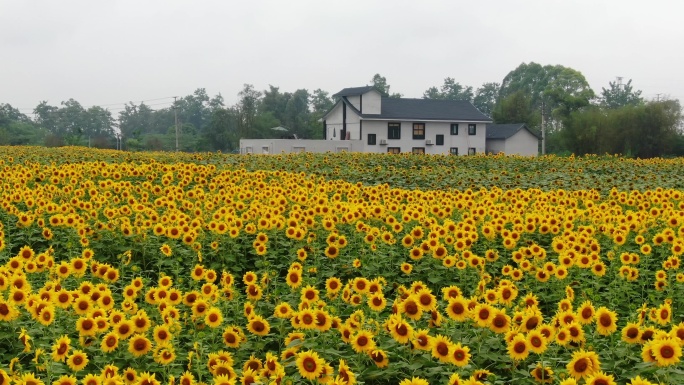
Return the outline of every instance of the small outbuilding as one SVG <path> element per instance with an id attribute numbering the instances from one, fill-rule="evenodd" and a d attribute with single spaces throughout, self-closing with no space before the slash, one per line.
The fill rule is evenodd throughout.
<path id="1" fill-rule="evenodd" d="M 508 155 L 537 156 L 539 153 L 539 143 L 542 138 L 539 133 L 531 129 L 525 123 L 519 123 L 515 124 L 486 124 L 486 153 L 496 154 L 502 152 Z"/>

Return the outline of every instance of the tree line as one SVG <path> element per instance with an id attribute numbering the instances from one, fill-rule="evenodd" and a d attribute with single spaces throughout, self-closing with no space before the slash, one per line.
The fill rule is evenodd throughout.
<path id="1" fill-rule="evenodd" d="M 317 89 L 311 92 L 306 89 L 284 92 L 271 84 L 267 90 L 258 90 L 246 83 L 240 91 L 236 105 L 226 106 L 221 94 L 210 97 L 204 88 L 197 89 L 193 94 L 178 98 L 171 106 L 155 109 L 143 102 L 126 104 L 116 116 L 101 106 L 84 107 L 72 98 L 55 106 L 43 101 L 36 106 L 31 117 L 8 104 L 0 104 L 0 145 L 39 145 L 54 146 L 71 145 L 139 151 L 144 150 L 217 151 L 230 152 L 238 150 L 240 138 L 278 138 L 283 137 L 321 139 L 322 133 L 321 118 L 336 102 L 327 91 Z M 677 99 L 646 101 L 630 82 L 611 82 L 596 95 L 581 72 L 564 66 L 523 63 L 505 76 L 501 83 L 488 82 L 475 89 L 447 77 L 440 86 L 429 86 L 422 95 L 426 99 L 467 100 L 497 123 L 525 123 L 532 129 L 546 132 L 546 150 L 550 153 L 600 154 L 607 153 L 643 157 L 684 155 L 684 136 L 681 130 L 681 107 Z M 403 96 L 391 91 L 387 79 L 376 73 L 369 82 L 384 96 L 394 98 Z"/>

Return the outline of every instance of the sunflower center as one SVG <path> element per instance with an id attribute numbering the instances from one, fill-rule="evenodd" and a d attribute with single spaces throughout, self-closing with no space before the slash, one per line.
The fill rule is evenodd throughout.
<path id="1" fill-rule="evenodd" d="M 581 373 L 587 371 L 589 367 L 589 363 L 586 358 L 583 358 L 579 360 L 573 365 L 573 368 L 576 372 Z"/>
<path id="2" fill-rule="evenodd" d="M 612 321 L 611 317 L 607 314 L 602 314 L 600 318 L 600 324 L 605 327 L 608 327 L 612 325 Z"/>
<path id="3" fill-rule="evenodd" d="M 310 357 L 306 357 L 303 361 L 303 365 L 304 369 L 308 372 L 315 372 L 317 367 L 316 361 L 312 358 Z"/>
<path id="4" fill-rule="evenodd" d="M 639 332 L 638 328 L 631 328 L 627 330 L 626 335 L 628 338 L 632 339 L 637 337 L 639 333 Z"/>
<path id="5" fill-rule="evenodd" d="M 672 358 L 673 357 L 675 353 L 673 348 L 670 346 L 665 345 L 660 348 L 660 354 L 663 358 L 668 359 Z"/>
<path id="6" fill-rule="evenodd" d="M 439 354 L 443 356 L 446 356 L 448 353 L 448 349 L 449 351 L 447 344 L 443 343 L 439 343 L 436 349 Z"/>
<path id="7" fill-rule="evenodd" d="M 516 353 L 520 354 L 526 351 L 526 344 L 523 342 L 518 342 L 514 345 L 514 349 L 513 349 Z"/>

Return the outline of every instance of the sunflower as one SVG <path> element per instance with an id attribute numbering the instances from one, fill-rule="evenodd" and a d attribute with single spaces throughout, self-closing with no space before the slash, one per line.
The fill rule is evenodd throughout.
<path id="1" fill-rule="evenodd" d="M 682 355 L 682 350 L 678 341 L 670 337 L 654 340 L 651 344 L 651 353 L 660 367 L 673 365 L 679 362 Z"/>
<path id="2" fill-rule="evenodd" d="M 494 309 L 491 305 L 485 303 L 483 304 L 478 304 L 472 312 L 471 315 L 473 319 L 479 327 L 486 327 L 489 325 L 495 314 Z"/>
<path id="3" fill-rule="evenodd" d="M 348 385 L 354 385 L 357 383 L 356 379 L 356 375 L 352 372 L 344 359 L 340 359 L 338 369 L 338 376 L 342 382 L 339 383 L 345 383 Z"/>
<path id="4" fill-rule="evenodd" d="M 44 382 L 37 377 L 32 373 L 25 373 L 21 377 L 14 380 L 14 384 L 19 385 L 45 385 Z M 10 378 L 5 371 L 0 369 L 0 379 L 2 379 L 4 385 L 9 385 L 10 381 Z"/>
<path id="5" fill-rule="evenodd" d="M 102 339 L 101 344 L 101 350 L 105 353 L 109 353 L 115 350 L 118 346 L 119 342 L 119 338 L 116 332 L 112 332 L 107 333 Z"/>
<path id="6" fill-rule="evenodd" d="M 254 315 L 249 321 L 247 327 L 250 333 L 260 336 L 264 336 L 268 334 L 270 330 L 270 326 L 268 322 L 262 317 L 258 315 Z"/>
<path id="7" fill-rule="evenodd" d="M 136 334 L 129 340 L 128 351 L 136 357 L 140 357 L 148 353 L 152 349 L 152 344 L 149 339 L 142 334 Z"/>
<path id="8" fill-rule="evenodd" d="M 451 363 L 457 366 L 462 367 L 467 366 L 471 356 L 469 352 L 469 347 L 461 345 L 460 343 L 456 343 L 451 350 L 450 354 L 451 356 Z"/>
<path id="9" fill-rule="evenodd" d="M 491 330 L 498 334 L 505 333 L 510 329 L 511 323 L 511 318 L 506 314 L 505 310 L 501 310 L 495 309 L 494 314 L 489 323 L 488 326 Z"/>
<path id="10" fill-rule="evenodd" d="M 310 380 L 313 380 L 319 377 L 323 371 L 325 363 L 323 359 L 319 357 L 317 353 L 313 351 L 304 351 L 297 354 L 296 363 L 297 368 L 301 376 Z"/>
<path id="11" fill-rule="evenodd" d="M 419 377 L 413 377 L 410 379 L 405 379 L 400 382 L 399 385 L 429 385 L 428 381 Z"/>
<path id="12" fill-rule="evenodd" d="M 286 281 L 287 285 L 294 289 L 298 288 L 302 283 L 302 271 L 299 269 L 290 269 L 287 274 L 286 279 Z"/>
<path id="13" fill-rule="evenodd" d="M 530 373 L 536 382 L 542 384 L 548 383 L 552 383 L 554 378 L 553 375 L 554 373 L 549 366 L 544 366 L 540 363 L 538 363 Z"/>
<path id="14" fill-rule="evenodd" d="M 426 288 L 421 288 L 416 294 L 417 300 L 419 305 L 424 311 L 428 311 L 435 310 L 437 305 L 437 301 L 436 297 L 432 294 L 430 289 Z"/>
<path id="15" fill-rule="evenodd" d="M 446 309 L 447 315 L 452 319 L 458 321 L 465 321 L 468 317 L 469 312 L 468 307 L 468 300 L 460 296 L 456 296 L 458 297 L 448 299 L 448 303 Z"/>
<path id="16" fill-rule="evenodd" d="M 378 293 L 369 297 L 367 304 L 371 310 L 378 312 L 382 311 L 386 306 L 387 305 L 387 301 L 383 294 L 382 293 Z"/>
<path id="17" fill-rule="evenodd" d="M 451 363 L 452 361 L 451 353 L 453 344 L 449 338 L 442 335 L 438 335 L 432 338 L 431 345 L 431 351 L 432 357 L 439 359 L 442 363 Z"/>
<path id="18" fill-rule="evenodd" d="M 413 328 L 411 324 L 402 319 L 401 316 L 397 316 L 389 318 L 387 326 L 391 335 L 393 339 L 402 344 L 408 343 L 413 336 Z"/>
<path id="19" fill-rule="evenodd" d="M 63 361 L 67 356 L 69 352 L 71 339 L 69 339 L 67 335 L 62 335 L 52 346 L 52 351 L 51 356 L 54 362 L 58 362 Z"/>
<path id="20" fill-rule="evenodd" d="M 622 330 L 621 334 L 621 338 L 624 342 L 635 344 L 633 343 L 638 343 L 642 340 L 640 339 L 642 331 L 637 323 L 629 322 Z"/>
<path id="21" fill-rule="evenodd" d="M 402 302 L 399 307 L 399 313 L 405 315 L 409 318 L 415 321 L 419 320 L 422 317 L 423 311 L 419 304 L 415 295 L 411 295 Z"/>
<path id="22" fill-rule="evenodd" d="M 587 377 L 599 370 L 600 366 L 596 353 L 582 350 L 573 352 L 571 359 L 566 366 L 568 371 L 575 379 L 579 379 Z"/>
<path id="23" fill-rule="evenodd" d="M 642 378 L 639 376 L 634 377 L 636 378 L 631 379 L 629 385 L 657 385 L 657 384 Z"/>
<path id="24" fill-rule="evenodd" d="M 359 353 L 366 352 L 370 352 L 376 348 L 376 344 L 373 338 L 375 336 L 369 331 L 365 330 L 361 330 L 351 336 L 350 340 L 353 350 Z"/>
<path id="25" fill-rule="evenodd" d="M 218 327 L 223 321 L 223 317 L 221 311 L 216 307 L 211 307 L 206 313 L 204 319 L 205 324 L 212 328 Z"/>
<path id="26" fill-rule="evenodd" d="M 292 317 L 293 311 L 293 310 L 289 303 L 285 302 L 282 302 L 277 305 L 276 306 L 274 310 L 274 316 L 277 318 L 287 319 Z"/>
<path id="27" fill-rule="evenodd" d="M 227 326 L 222 336 L 223 341 L 226 346 L 234 348 L 238 348 L 243 341 L 244 338 L 240 329 L 234 326 Z"/>
<path id="28" fill-rule="evenodd" d="M 124 319 L 119 322 L 114 324 L 113 331 L 116 332 L 119 338 L 124 340 L 131 336 L 134 332 L 134 325 L 132 321 Z"/>
<path id="29" fill-rule="evenodd" d="M 338 294 L 342 287 L 342 284 L 340 279 L 336 277 L 331 277 L 326 280 L 326 291 L 328 298 L 332 298 Z"/>
<path id="30" fill-rule="evenodd" d="M 578 317 L 578 321 L 582 324 L 589 324 L 593 322 L 594 318 L 596 312 L 594 307 L 591 302 L 587 300 L 581 304 L 576 313 Z"/>
<path id="31" fill-rule="evenodd" d="M 175 351 L 172 345 L 168 343 L 164 343 L 156 346 L 153 353 L 154 361 L 162 365 L 166 365 L 174 361 L 176 357 Z"/>
<path id="32" fill-rule="evenodd" d="M 403 273 L 408 275 L 409 274 L 411 273 L 413 269 L 413 265 L 405 262 L 401 264 L 400 268 Z"/>
<path id="33" fill-rule="evenodd" d="M 90 317 L 80 317 L 76 323 L 76 328 L 79 333 L 79 335 L 84 336 L 94 336 L 97 332 L 97 326 L 94 319 Z"/>
<path id="34" fill-rule="evenodd" d="M 586 378 L 585 385 L 617 385 L 614 379 L 613 375 L 608 375 L 601 371 L 597 371 L 591 375 Z"/>
<path id="35" fill-rule="evenodd" d="M 42 325 L 47 326 L 51 325 L 53 323 L 55 315 L 55 309 L 54 305 L 50 304 L 51 305 L 46 306 L 41 310 L 39 315 L 38 320 Z"/>
<path id="36" fill-rule="evenodd" d="M 89 373 L 81 380 L 81 384 L 84 385 L 101 385 L 102 381 L 100 376 L 95 374 Z"/>
<path id="37" fill-rule="evenodd" d="M 386 352 L 382 350 L 376 349 L 369 353 L 369 356 L 373 361 L 378 368 L 384 368 L 388 366 L 389 365 L 389 361 L 388 356 Z"/>
<path id="38" fill-rule="evenodd" d="M 529 354 L 530 349 L 527 341 L 524 335 L 518 333 L 508 344 L 507 350 L 509 355 L 512 359 L 517 361 L 526 359 Z"/>
<path id="39" fill-rule="evenodd" d="M 71 355 L 67 356 L 66 362 L 67 366 L 74 372 L 77 372 L 83 369 L 88 364 L 89 360 L 85 352 L 78 350 L 73 350 Z"/>
<path id="40" fill-rule="evenodd" d="M 527 335 L 527 343 L 529 347 L 530 351 L 538 354 L 542 354 L 547 348 L 547 341 L 545 337 L 544 337 L 539 330 L 531 330 Z"/>
<path id="41" fill-rule="evenodd" d="M 605 307 L 600 307 L 596 312 L 595 316 L 597 323 L 597 330 L 599 334 L 604 335 L 609 335 L 617 330 L 617 314 L 613 311 L 611 311 Z"/>

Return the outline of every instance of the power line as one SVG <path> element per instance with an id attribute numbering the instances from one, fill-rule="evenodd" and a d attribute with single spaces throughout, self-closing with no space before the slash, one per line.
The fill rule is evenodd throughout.
<path id="1" fill-rule="evenodd" d="M 130 103 L 134 104 L 138 104 L 151 101 L 155 101 L 175 98 L 171 96 L 169 97 L 164 97 L 158 98 L 148 99 L 137 101 L 132 101 L 116 103 L 100 104 L 96 104 L 85 106 L 81 106 L 85 109 L 93 107 L 104 107 L 109 106 L 126 105 Z M 17 110 L 24 111 L 33 111 L 35 108 L 16 108 Z M 149 104 L 148 106 L 156 105 L 174 103 L 169 101 L 164 103 L 154 104 Z M 115 108 L 116 109 L 124 109 L 125 107 Z"/>

